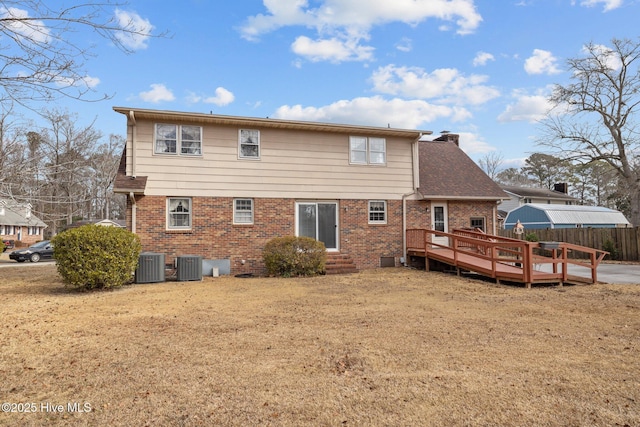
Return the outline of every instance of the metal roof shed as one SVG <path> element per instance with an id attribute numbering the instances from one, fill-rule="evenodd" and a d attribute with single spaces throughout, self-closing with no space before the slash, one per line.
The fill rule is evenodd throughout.
<path id="1" fill-rule="evenodd" d="M 619 211 L 603 207 L 595 206 L 564 205 L 544 204 L 526 204 L 510 211 L 504 221 L 504 228 L 509 229 L 514 227 L 518 220 L 527 229 L 564 228 L 577 228 L 581 227 L 604 228 L 627 227 L 631 225 L 623 214 Z"/>

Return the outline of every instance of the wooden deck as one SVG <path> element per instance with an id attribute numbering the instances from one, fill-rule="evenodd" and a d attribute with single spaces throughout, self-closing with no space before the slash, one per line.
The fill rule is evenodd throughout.
<path id="1" fill-rule="evenodd" d="M 468 230 L 453 230 L 451 234 L 427 229 L 409 229 L 407 233 L 407 256 L 425 258 L 425 267 L 429 269 L 429 259 L 457 268 L 458 275 L 462 269 L 495 279 L 499 283 L 503 281 L 524 283 L 528 288 L 537 283 L 597 283 L 597 268 L 607 252 L 591 248 L 560 242 L 530 242 L 490 235 L 480 232 Z M 586 271 L 584 275 L 570 275 L 568 271 L 571 264 L 574 274 L 577 266 Z"/>

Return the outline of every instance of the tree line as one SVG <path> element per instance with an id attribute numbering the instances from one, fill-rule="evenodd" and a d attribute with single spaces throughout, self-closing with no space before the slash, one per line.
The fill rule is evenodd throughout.
<path id="1" fill-rule="evenodd" d="M 42 125 L 37 126 L 32 123 L 24 124 L 10 110 L 0 114 L 0 198 L 23 204 L 30 203 L 33 213 L 48 225 L 47 232 L 53 235 L 77 219 L 124 219 L 126 203 L 122 196 L 113 193 L 113 185 L 125 141 L 122 136 L 112 134 L 105 138 L 92 124 L 80 125 L 77 114 L 53 109 L 41 111 Z"/>
<path id="2" fill-rule="evenodd" d="M 514 186 L 555 189 L 555 185 L 560 183 L 567 184 L 568 195 L 576 198 L 578 204 L 585 205 L 603 206 L 623 212 L 627 218 L 631 217 L 630 203 L 631 199 L 630 190 L 624 180 L 619 179 L 614 168 L 604 161 L 596 161 L 586 164 L 580 164 L 554 155 L 542 153 L 535 153 L 526 158 L 522 167 L 503 168 L 503 157 L 496 153 L 491 153 L 479 160 L 479 165 L 493 180 L 500 184 Z"/>

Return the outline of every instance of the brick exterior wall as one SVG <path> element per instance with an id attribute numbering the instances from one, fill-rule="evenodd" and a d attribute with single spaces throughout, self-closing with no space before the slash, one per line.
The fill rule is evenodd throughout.
<path id="1" fill-rule="evenodd" d="M 192 197 L 192 230 L 166 230 L 166 218 L 167 198 L 160 196 L 136 196 L 136 213 L 137 217 L 136 232 L 141 239 L 143 251 L 165 253 L 167 263 L 173 262 L 174 258 L 181 255 L 198 255 L 206 259 L 230 259 L 231 274 L 248 273 L 264 274 L 265 270 L 262 260 L 262 249 L 271 238 L 295 234 L 295 217 L 296 201 L 291 199 L 254 199 L 254 225 L 233 225 L 233 198 Z M 380 257 L 393 257 L 397 266 L 402 256 L 402 200 L 387 200 L 387 224 L 369 224 L 368 200 L 338 200 L 338 208 L 340 252 L 350 255 L 358 269 L 376 268 L 380 266 Z M 494 203 L 476 202 L 449 202 L 449 228 L 469 226 L 470 216 L 482 216 L 486 218 L 487 230 L 491 230 Z M 426 207 L 431 205 L 428 201 L 408 201 L 407 202 L 407 228 L 424 228 L 429 226 L 430 220 Z M 127 202 L 127 228 L 131 229 L 131 200 Z"/>
<path id="2" fill-rule="evenodd" d="M 24 227 L 14 226 L 14 234 L 6 234 L 0 235 L 0 239 L 5 240 L 14 240 L 17 247 L 27 247 L 31 245 L 40 241 L 44 240 L 43 231 L 40 232 L 40 234 L 32 235 L 28 235 L 28 227 Z M 22 236 L 18 240 L 18 229 L 22 229 L 20 235 Z"/>

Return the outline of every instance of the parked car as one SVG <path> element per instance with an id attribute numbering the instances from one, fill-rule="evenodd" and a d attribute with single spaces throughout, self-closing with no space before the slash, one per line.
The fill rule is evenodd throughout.
<path id="1" fill-rule="evenodd" d="M 3 252 L 7 250 L 8 249 L 12 249 L 15 247 L 15 243 L 14 240 L 3 240 L 4 246 Z"/>
<path id="2" fill-rule="evenodd" d="M 53 259 L 53 247 L 49 240 L 45 240 L 37 243 L 25 249 L 18 250 L 14 251 L 9 254 L 9 258 L 18 262 L 23 262 L 28 260 L 35 263 L 43 259 Z"/>

